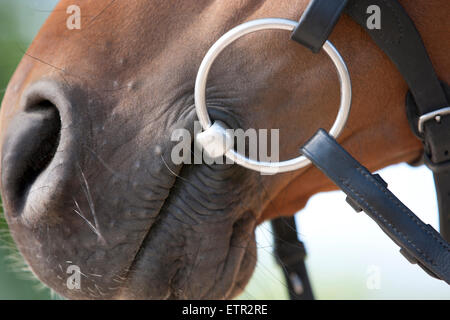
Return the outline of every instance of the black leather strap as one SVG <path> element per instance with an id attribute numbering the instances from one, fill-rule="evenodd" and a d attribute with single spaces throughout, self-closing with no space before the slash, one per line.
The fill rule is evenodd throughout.
<path id="1" fill-rule="evenodd" d="M 291 300 L 314 300 L 314 297 L 307 271 L 305 262 L 306 252 L 304 245 L 298 238 L 298 236 L 295 219 L 294 217 L 283 217 L 272 220 L 271 222 L 274 235 L 275 254 L 278 263 L 282 269 L 288 286 L 289 295 Z"/>
<path id="2" fill-rule="evenodd" d="M 341 14 L 346 5 L 348 0 L 312 0 L 309 4 L 302 16 L 297 27 L 291 35 L 292 40 L 296 41 L 310 49 L 315 53 L 319 52 L 325 42 L 329 37 Z"/>
<path id="3" fill-rule="evenodd" d="M 425 162 L 434 173 L 440 216 L 440 229 L 446 240 L 450 242 L 450 115 L 442 116 L 439 122 L 433 120 L 425 123 L 423 134 L 418 131 L 418 121 L 419 117 L 430 112 L 449 106 L 450 92 L 447 85 L 440 83 L 434 69 L 420 35 L 413 22 L 397 0 L 349 0 L 344 11 L 363 28 L 364 28 L 375 42 L 389 57 L 395 65 L 407 83 L 410 90 L 406 100 L 406 110 L 408 119 L 415 135 L 423 141 L 426 161 Z M 317 52 L 331 32 L 343 10 L 346 1 L 311 0 L 308 8 L 302 16 L 299 24 L 291 38 Z M 369 17 L 368 8 L 374 5 L 379 7 L 381 16 L 381 29 L 369 29 L 367 22 Z M 329 19 L 327 24 L 323 19 Z M 329 10 L 336 10 L 334 14 Z"/>
<path id="4" fill-rule="evenodd" d="M 348 15 L 367 31 L 376 44 L 383 50 L 395 65 L 407 83 L 421 114 L 424 114 L 443 107 L 447 102 L 444 92 L 439 82 L 430 59 L 427 52 L 420 35 L 413 22 L 399 2 L 395 0 L 350 0 L 345 10 Z M 381 18 L 381 29 L 368 29 L 367 24 L 368 15 L 367 8 L 372 5 L 376 5 L 380 8 Z"/>
<path id="5" fill-rule="evenodd" d="M 412 263 L 416 263 L 431 275 L 443 280 L 450 284 L 450 245 L 429 225 L 424 224 L 421 220 L 387 189 L 387 185 L 379 175 L 373 175 L 340 146 L 337 142 L 321 128 L 302 148 L 301 152 L 308 158 L 321 170 L 340 188 L 348 195 L 349 201 L 357 211 L 364 210 L 401 249 L 401 253 Z"/>
<path id="6" fill-rule="evenodd" d="M 364 28 L 375 42 L 390 58 L 405 79 L 417 105 L 420 115 L 448 105 L 445 94 L 439 82 L 421 37 L 414 24 L 402 6 L 395 0 L 312 0 L 303 14 L 296 29 L 291 36 L 292 39 L 309 48 L 314 52 L 318 52 L 328 38 L 339 18 L 344 10 L 355 21 Z M 380 8 L 381 29 L 369 29 L 367 23 L 369 16 L 366 9 L 374 5 Z"/>
<path id="7" fill-rule="evenodd" d="M 406 99 L 407 115 L 413 133 L 424 143 L 424 155 L 425 163 L 433 173 L 436 189 L 440 219 L 440 232 L 446 241 L 450 241 L 450 116 L 442 116 L 439 122 L 432 119 L 424 124 L 424 132 L 420 134 L 417 123 L 421 114 L 411 94 L 409 92 Z M 450 87 L 443 83 L 442 86 L 445 90 L 447 98 L 450 102 Z"/>
<path id="8" fill-rule="evenodd" d="M 427 52 L 420 35 L 411 19 L 397 1 L 375 0 L 351 0 L 346 8 L 346 12 L 367 31 L 380 48 L 387 54 L 397 67 L 408 85 L 410 90 L 407 95 L 406 104 L 406 111 L 411 128 L 417 137 L 424 142 L 424 154 L 427 166 L 433 171 L 438 200 L 440 219 L 440 231 L 445 240 L 450 242 L 450 116 L 443 116 L 439 122 L 432 120 L 424 123 L 424 132 L 420 133 L 418 129 L 418 120 L 421 115 L 449 106 L 450 89 L 447 85 L 439 81 Z M 369 30 L 366 25 L 367 19 L 365 13 L 368 6 L 373 4 L 380 6 L 382 17 L 382 30 Z"/>
<path id="9" fill-rule="evenodd" d="M 440 232 L 443 238 L 448 242 L 450 242 L 450 170 L 446 170 L 439 173 L 434 173 L 434 178 L 436 189 L 440 216 L 439 218 L 440 228 Z"/>

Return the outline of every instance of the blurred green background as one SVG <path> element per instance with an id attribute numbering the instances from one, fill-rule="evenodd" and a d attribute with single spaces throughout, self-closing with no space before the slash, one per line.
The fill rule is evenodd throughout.
<path id="1" fill-rule="evenodd" d="M 363 214 L 357 214 L 347 207 L 342 192 L 315 195 L 297 218 L 300 225 L 300 232 L 309 252 L 307 263 L 312 280 L 316 297 L 320 299 L 450 299 L 450 291 L 447 285 L 428 276 L 416 266 L 411 265 L 402 258 L 396 246 Z M 22 56 L 55 4 L 58 0 L 0 0 L 0 71 L 1 95 Z M 433 224 L 437 229 L 436 202 L 431 174 L 425 168 L 410 168 L 404 165 L 398 165 L 382 171 L 382 175 L 389 183 L 392 190 L 415 211 L 430 213 L 419 216 L 426 222 Z M 7 233 L 6 223 L 0 219 L 0 299 L 50 299 L 56 297 L 36 281 L 26 280 L 30 276 L 22 270 L 23 266 L 16 254 L 10 259 L 13 245 Z M 286 299 L 287 295 L 283 275 L 273 259 L 271 226 L 265 223 L 257 231 L 258 249 L 258 261 L 257 268 L 250 284 L 240 298 L 245 299 Z M 367 283 L 373 269 L 378 272 L 380 283 L 375 288 Z"/>

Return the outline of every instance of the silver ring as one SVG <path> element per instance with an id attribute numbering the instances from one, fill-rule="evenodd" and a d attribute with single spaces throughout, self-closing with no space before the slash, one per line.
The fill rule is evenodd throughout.
<path id="1" fill-rule="evenodd" d="M 290 20 L 277 18 L 268 18 L 250 21 L 240 25 L 232 29 L 222 36 L 209 50 L 205 56 L 200 66 L 197 76 L 195 86 L 195 104 L 197 116 L 204 130 L 208 129 L 213 125 L 208 114 L 206 103 L 206 88 L 208 75 L 213 63 L 218 56 L 225 48 L 236 40 L 245 35 L 258 31 L 270 29 L 278 29 L 292 31 L 297 27 L 298 23 Z M 329 134 L 336 138 L 340 135 L 345 126 L 350 112 L 351 102 L 351 82 L 349 73 L 345 63 L 336 48 L 328 41 L 326 41 L 323 48 L 333 62 L 337 70 L 339 78 L 341 99 L 338 114 Z M 306 166 L 311 163 L 304 155 L 290 160 L 278 162 L 262 162 L 250 159 L 238 153 L 233 148 L 226 151 L 224 155 L 235 163 L 247 168 L 266 174 L 272 174 L 297 170 Z"/>

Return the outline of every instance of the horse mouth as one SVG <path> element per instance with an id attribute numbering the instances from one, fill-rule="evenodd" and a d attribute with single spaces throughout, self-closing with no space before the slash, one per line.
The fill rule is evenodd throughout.
<path id="1" fill-rule="evenodd" d="M 148 155 L 137 159 L 147 162 L 145 168 L 136 169 L 130 161 L 122 165 L 128 179 L 114 181 L 118 175 L 105 166 L 102 159 L 85 144 L 80 142 L 87 129 L 78 123 L 90 123 L 73 115 L 72 107 L 59 88 L 50 82 L 41 82 L 31 87 L 28 97 L 41 98 L 35 108 L 25 111 L 39 118 L 34 124 L 40 133 L 36 145 L 28 154 L 46 154 L 36 159 L 29 155 L 21 171 L 7 167 L 17 162 L 10 161 L 4 156 L 18 151 L 17 141 L 9 147 L 4 143 L 2 150 L 2 178 L 26 176 L 28 179 L 15 181 L 19 187 L 12 188 L 3 182 L 2 189 L 6 215 L 16 244 L 33 272 L 41 281 L 66 298 L 79 299 L 168 299 L 209 298 L 221 299 L 236 296 L 236 283 L 242 288 L 249 279 L 255 263 L 256 249 L 253 232 L 256 222 L 254 213 L 248 208 L 243 209 L 239 199 L 249 192 L 245 187 L 245 175 L 240 167 L 229 165 L 175 165 L 165 160 L 172 144 L 164 139 L 158 154 Z M 71 266 L 79 266 L 81 275 L 81 289 L 73 290 L 67 286 L 68 271 Z M 25 138 L 20 136 L 18 140 L 29 148 L 26 142 L 33 130 L 28 130 Z M 186 115 L 186 123 L 177 123 L 183 127 L 189 127 L 192 119 Z M 137 178 L 138 186 L 130 189 L 131 178 Z M 133 205 L 137 206 L 139 211 L 128 209 Z M 139 204 L 133 201 L 141 196 Z"/>
<path id="2" fill-rule="evenodd" d="M 127 271 L 126 283 L 120 293 L 118 298 L 146 299 L 150 297 L 154 299 L 227 299 L 242 291 L 250 277 L 256 262 L 256 242 L 254 238 L 254 230 L 256 226 L 256 220 L 253 212 L 247 210 L 242 216 L 231 219 L 227 215 L 216 221 L 210 221 L 204 218 L 197 212 L 190 211 L 187 207 L 198 205 L 200 202 L 187 204 L 184 210 L 180 210 L 180 193 L 187 194 L 193 191 L 185 187 L 189 182 L 185 177 L 184 171 L 202 170 L 200 165 L 194 168 L 185 165 L 179 168 L 179 175 L 175 180 L 167 197 L 157 215 L 157 219 L 150 227 L 142 240 L 136 253 Z M 187 214 L 189 219 L 183 219 Z"/>
<path id="3" fill-rule="evenodd" d="M 127 278 L 128 284 L 133 282 L 133 277 L 139 274 L 144 274 L 146 270 L 139 270 L 139 266 L 145 258 L 144 257 L 145 253 L 149 246 L 147 242 L 151 237 L 153 232 L 158 228 L 158 224 L 163 220 L 165 216 L 169 214 L 165 207 L 170 198 L 179 178 L 178 176 L 177 176 L 169 190 L 169 192 L 167 196 L 164 200 L 162 205 L 158 212 L 156 213 L 157 219 L 152 223 L 143 237 L 134 256 L 131 261 L 131 263 L 127 269 L 125 278 Z M 157 298 L 164 299 L 168 299 L 172 294 L 170 287 L 168 293 L 162 294 Z M 177 171 L 180 172 L 182 168 L 181 165 Z M 131 288 L 133 285 L 131 284 Z"/>

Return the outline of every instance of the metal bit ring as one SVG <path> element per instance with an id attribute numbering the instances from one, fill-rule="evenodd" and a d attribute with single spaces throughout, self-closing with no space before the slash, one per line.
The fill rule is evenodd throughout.
<path id="1" fill-rule="evenodd" d="M 225 135 L 225 131 L 221 125 L 214 126 L 208 114 L 206 102 L 206 87 L 208 75 L 213 63 L 218 56 L 225 48 L 236 40 L 245 35 L 258 31 L 270 29 L 278 29 L 292 31 L 297 27 L 298 23 L 287 19 L 271 18 L 250 21 L 233 28 L 220 38 L 210 49 L 207 53 L 202 62 L 197 75 L 195 86 L 195 105 L 198 118 L 202 126 L 204 131 L 195 138 L 206 150 L 211 149 L 217 156 L 218 150 L 235 163 L 250 169 L 266 174 L 272 174 L 297 170 L 306 166 L 311 163 L 306 157 L 302 156 L 286 161 L 276 162 L 262 162 L 250 159 L 241 154 L 237 153 L 232 146 L 224 142 L 230 139 Z M 335 65 L 339 77 L 341 98 L 337 117 L 332 127 L 329 132 L 333 137 L 337 138 L 344 128 L 350 112 L 351 104 L 351 82 L 349 73 L 345 63 L 336 48 L 327 40 L 323 48 Z"/>

